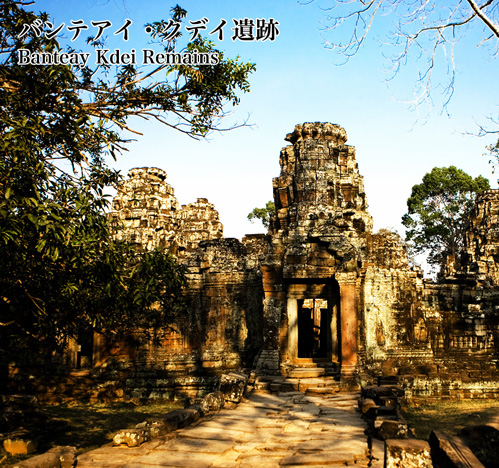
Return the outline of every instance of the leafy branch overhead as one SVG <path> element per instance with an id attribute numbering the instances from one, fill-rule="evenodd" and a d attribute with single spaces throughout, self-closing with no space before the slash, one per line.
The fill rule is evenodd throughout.
<path id="1" fill-rule="evenodd" d="M 47 350 L 59 344 L 65 335 L 76 336 L 81 329 L 91 327 L 111 332 L 133 327 L 147 327 L 166 320 L 178 310 L 178 298 L 185 283 L 184 270 L 165 252 L 140 252 L 135 246 L 115 241 L 115 232 L 121 227 L 112 225 L 105 211 L 109 204 L 104 188 L 118 184 L 120 174 L 106 165 L 105 155 L 116 157 L 127 145 L 126 131 L 138 134 L 130 125 L 130 117 L 153 119 L 196 138 L 220 128 L 221 119 L 226 115 L 226 107 L 239 103 L 239 93 L 249 91 L 248 77 L 256 69 L 253 64 L 227 58 L 206 39 L 197 39 L 186 48 L 218 54 L 218 64 L 155 65 L 149 68 L 139 68 L 131 65 L 86 67 L 80 68 L 57 64 L 43 66 L 18 64 L 16 58 L 18 49 L 26 49 L 33 53 L 61 51 L 62 47 L 56 39 L 32 33 L 20 39 L 22 28 L 39 18 L 44 25 L 50 19 L 47 13 L 36 14 L 26 9 L 29 2 L 6 0 L 0 4 L 0 332 L 0 359 L 31 343 L 43 343 Z M 175 51 L 176 42 L 163 43 L 156 44 L 164 51 Z M 185 16 L 185 12 L 177 6 L 171 13 L 178 19 Z M 165 22 L 161 20 L 151 26 L 159 31 Z"/>

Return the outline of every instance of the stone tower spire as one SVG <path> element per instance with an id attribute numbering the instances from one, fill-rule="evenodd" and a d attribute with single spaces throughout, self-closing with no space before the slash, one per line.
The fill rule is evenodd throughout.
<path id="1" fill-rule="evenodd" d="M 357 326 L 358 279 L 367 255 L 366 236 L 372 232 L 372 219 L 367 210 L 367 204 L 362 177 L 359 173 L 354 148 L 346 145 L 346 131 L 337 124 L 315 122 L 298 125 L 285 139 L 292 144 L 283 148 L 280 154 L 281 175 L 273 180 L 276 211 L 270 225 L 271 243 L 270 250 L 262 266 L 265 296 L 264 303 L 264 348 L 259 359 L 260 368 L 278 369 L 279 362 L 295 363 L 304 358 L 324 359 L 341 370 L 342 375 L 349 378 L 355 373 L 357 362 Z"/>
<path id="2" fill-rule="evenodd" d="M 285 139 L 293 144 L 283 148 L 280 155 L 281 175 L 273 180 L 276 214 L 271 224 L 271 232 L 281 244 L 289 245 L 291 250 L 296 251 L 297 245 L 302 245 L 301 251 L 309 250 L 311 244 L 318 243 L 323 244 L 328 252 L 339 260 L 357 254 L 363 243 L 360 238 L 372 231 L 373 220 L 367 210 L 368 206 L 362 177 L 359 173 L 355 155 L 355 148 L 345 144 L 347 137 L 346 131 L 338 125 L 317 122 L 297 125 L 292 133 L 288 134 Z M 303 257 L 303 268 L 311 264 Z M 337 263 L 330 274 L 334 274 L 338 266 Z M 296 275 L 290 272 L 290 276 Z"/>

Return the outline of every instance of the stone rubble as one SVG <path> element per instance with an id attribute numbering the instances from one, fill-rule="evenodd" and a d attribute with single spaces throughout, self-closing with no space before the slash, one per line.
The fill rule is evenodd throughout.
<path id="1" fill-rule="evenodd" d="M 10 466 L 10 468 L 75 468 L 77 459 L 75 447 L 65 446 L 58 446 L 49 450 L 45 453 L 20 462 L 18 462 Z"/>
<path id="2" fill-rule="evenodd" d="M 420 440 L 393 440 L 385 440 L 385 463 L 384 468 L 433 468 L 432 459 L 430 455 L 430 447 L 428 442 Z"/>
<path id="3" fill-rule="evenodd" d="M 138 424 L 132 429 L 123 429 L 117 432 L 113 438 L 114 445 L 119 445 L 123 444 L 129 447 L 136 447 L 154 438 L 166 435 L 178 429 L 189 426 L 210 413 L 218 411 L 225 407 L 234 407 L 241 401 L 246 390 L 246 386 L 248 379 L 247 375 L 236 373 L 231 373 L 226 375 L 222 375 L 219 384 L 220 390 L 205 395 L 199 403 L 191 405 L 184 409 L 179 409 L 171 411 L 162 417 L 158 418 L 151 418 L 143 422 Z"/>

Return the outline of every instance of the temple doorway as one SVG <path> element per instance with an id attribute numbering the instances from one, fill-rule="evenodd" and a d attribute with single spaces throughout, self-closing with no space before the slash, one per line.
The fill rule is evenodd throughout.
<path id="1" fill-rule="evenodd" d="M 331 347 L 332 334 L 331 333 L 331 311 L 328 307 L 328 301 L 325 299 L 309 299 L 298 300 L 298 358 L 327 358 L 328 352 Z"/>
<path id="2" fill-rule="evenodd" d="M 335 279 L 323 281 L 304 280 L 288 285 L 287 297 L 288 333 L 288 360 L 295 362 L 306 360 L 325 362 L 339 362 L 339 335 L 338 331 L 339 311 L 339 286 Z"/>
<path id="3" fill-rule="evenodd" d="M 92 367 L 93 359 L 93 344 L 94 346 L 93 337 L 94 333 L 93 329 L 89 328 L 84 328 L 79 331 L 78 336 L 77 345 L 76 364 L 76 368 L 79 369 L 89 368 Z"/>

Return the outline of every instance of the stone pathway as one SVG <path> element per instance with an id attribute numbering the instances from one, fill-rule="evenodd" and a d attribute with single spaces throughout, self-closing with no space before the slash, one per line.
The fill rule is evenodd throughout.
<path id="1" fill-rule="evenodd" d="M 299 392 L 286 392 L 275 394 L 255 394 L 241 402 L 235 410 L 226 410 L 204 417 L 196 424 L 171 433 L 166 437 L 155 439 L 135 448 L 105 446 L 79 456 L 77 468 L 143 468 L 166 467 L 199 468 L 259 468 L 311 466 L 315 468 L 334 465 L 379 468 L 383 466 L 382 455 L 382 445 L 376 443 L 373 449 L 374 458 L 369 466 L 368 438 L 364 433 L 366 426 L 357 408 L 358 393 L 341 393 L 331 396 L 309 396 Z"/>

